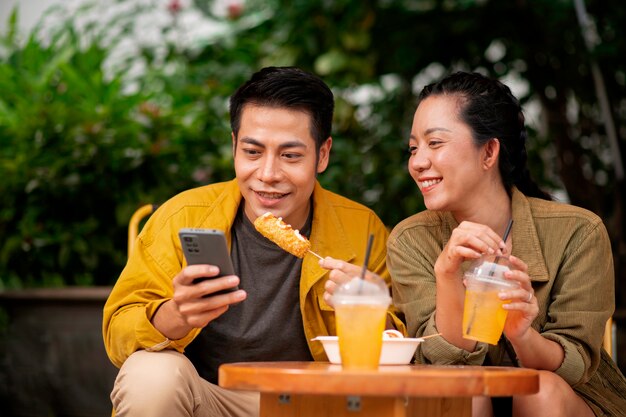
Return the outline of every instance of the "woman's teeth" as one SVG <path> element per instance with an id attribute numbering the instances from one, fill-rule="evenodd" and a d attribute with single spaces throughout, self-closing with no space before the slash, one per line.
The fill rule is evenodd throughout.
<path id="1" fill-rule="evenodd" d="M 422 183 L 422 187 L 426 188 L 432 186 L 441 182 L 441 179 L 437 179 L 435 180 L 431 180 L 423 181 Z"/>

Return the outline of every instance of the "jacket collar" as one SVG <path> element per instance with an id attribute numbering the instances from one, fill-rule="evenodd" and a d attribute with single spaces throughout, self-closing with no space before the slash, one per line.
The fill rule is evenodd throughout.
<path id="1" fill-rule="evenodd" d="M 512 246 L 512 254 L 526 263 L 528 267 L 528 274 L 532 281 L 539 282 L 549 281 L 548 270 L 543 255 L 541 245 L 534 222 L 531 206 L 529 199 L 515 187 L 513 187 L 512 194 L 512 215 L 514 222 L 511 230 Z M 446 245 L 453 229 L 457 227 L 458 223 L 454 217 L 450 212 L 443 213 L 444 221 L 442 225 L 445 238 L 443 244 Z"/>
<path id="2" fill-rule="evenodd" d="M 229 249 L 231 245 L 231 231 L 242 197 L 237 180 L 234 179 L 225 183 L 225 188 L 217 197 L 207 209 L 204 224 L 209 228 L 219 229 L 224 231 L 226 236 Z"/>
<path id="3" fill-rule="evenodd" d="M 514 187 L 512 193 L 512 214 L 514 221 L 511 232 L 513 248 L 513 255 L 523 260 L 528 266 L 528 274 L 532 281 L 544 282 L 549 280 L 548 269 L 542 252 L 542 248 L 535 225 L 530 200 L 524 194 Z"/>
<path id="4" fill-rule="evenodd" d="M 347 233 L 339 219 L 329 198 L 329 192 L 323 189 L 318 181 L 314 187 L 313 198 L 313 219 L 310 239 L 312 244 L 311 250 L 319 255 L 323 257 L 330 256 L 334 258 L 350 262 L 356 257 L 356 253 L 355 249 L 347 237 Z M 313 285 L 324 277 L 328 271 L 319 266 L 319 260 L 314 256 L 309 254 L 304 257 L 302 268 L 301 285 L 303 290 L 300 294 L 306 294 Z"/>
<path id="5" fill-rule="evenodd" d="M 329 256 L 349 262 L 356 257 L 355 250 L 347 237 L 349 233 L 344 228 L 328 196 L 328 191 L 324 190 L 319 183 L 316 183 L 313 194 L 313 218 L 311 239 L 312 245 L 312 250 L 323 257 Z"/>

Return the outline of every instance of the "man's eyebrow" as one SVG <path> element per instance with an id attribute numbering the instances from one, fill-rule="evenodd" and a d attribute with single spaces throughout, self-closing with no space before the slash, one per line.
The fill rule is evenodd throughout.
<path id="1" fill-rule="evenodd" d="M 283 143 L 278 146 L 281 148 L 306 148 L 307 146 L 303 142 L 296 140 L 292 141 L 290 141 Z"/>
<path id="2" fill-rule="evenodd" d="M 255 139 L 248 137 L 242 137 L 240 140 L 241 143 L 244 143 L 260 147 L 265 147 L 262 143 Z"/>
<path id="3" fill-rule="evenodd" d="M 303 142 L 296 140 L 288 141 L 280 144 L 278 148 L 306 148 L 306 146 Z M 264 148 L 267 147 L 263 143 L 253 138 L 248 137 L 244 137 L 239 140 L 244 143 Z"/>

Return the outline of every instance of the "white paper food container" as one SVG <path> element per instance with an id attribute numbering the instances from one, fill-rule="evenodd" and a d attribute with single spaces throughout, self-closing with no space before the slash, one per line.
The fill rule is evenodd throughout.
<path id="1" fill-rule="evenodd" d="M 422 338 L 384 338 L 379 365 L 401 365 L 410 364 L 417 347 L 423 340 Z M 334 364 L 341 364 L 341 360 L 339 352 L 338 336 L 319 336 L 311 340 L 316 340 L 321 341 L 330 362 Z"/>

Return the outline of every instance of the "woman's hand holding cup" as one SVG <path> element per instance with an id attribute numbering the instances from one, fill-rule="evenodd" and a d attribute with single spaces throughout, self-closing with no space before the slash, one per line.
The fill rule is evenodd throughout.
<path id="1" fill-rule="evenodd" d="M 514 341 L 523 337 L 531 327 L 532 323 L 537 316 L 539 310 L 537 301 L 535 297 L 530 278 L 527 273 L 528 267 L 522 260 L 514 256 L 509 256 L 510 265 L 514 268 L 510 271 L 505 273 L 505 278 L 518 282 L 519 287 L 513 290 L 501 293 L 500 298 L 513 300 L 502 308 L 508 310 L 508 318 L 505 324 L 503 332 L 509 340 Z"/>

